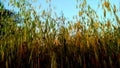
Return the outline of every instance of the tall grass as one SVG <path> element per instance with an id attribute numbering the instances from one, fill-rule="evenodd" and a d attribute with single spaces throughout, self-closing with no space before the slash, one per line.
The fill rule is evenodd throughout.
<path id="1" fill-rule="evenodd" d="M 75 18 L 76 22 L 69 21 L 64 23 L 63 16 L 54 18 L 52 18 L 50 11 L 45 11 L 44 9 L 40 16 L 38 16 L 34 9 L 29 3 L 23 1 L 23 2 L 15 2 L 11 0 L 11 4 L 16 7 L 20 9 L 19 13 L 17 14 L 20 18 L 20 23 L 16 23 L 18 22 L 13 20 L 16 18 L 16 15 L 12 16 L 10 18 L 9 14 L 4 15 L 5 13 L 4 14 L 5 9 L 0 10 L 1 15 L 0 20 L 0 67 L 3 68 L 9 68 L 13 67 L 18 68 L 28 68 L 26 67 L 33 68 L 71 68 L 75 67 L 76 68 L 80 67 L 87 68 L 103 68 L 101 67 L 108 68 L 115 68 L 120 67 L 120 20 L 118 15 L 117 14 L 117 9 L 115 5 L 114 5 L 113 9 L 109 1 L 101 2 L 100 6 L 102 6 L 104 10 L 103 14 L 104 16 L 104 20 L 103 18 L 102 22 L 96 13 L 91 7 L 86 5 L 86 0 L 84 0 L 79 7 L 80 11 L 76 19 Z M 107 19 L 106 18 L 106 14 L 107 12 L 111 12 L 114 17 L 114 18 L 118 25 L 114 25 L 111 20 Z M 29 6 L 29 9 L 25 8 Z M 67 26 L 63 25 L 67 24 Z"/>

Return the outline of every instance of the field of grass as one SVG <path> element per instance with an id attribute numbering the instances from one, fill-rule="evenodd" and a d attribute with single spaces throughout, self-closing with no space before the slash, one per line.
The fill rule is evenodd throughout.
<path id="1" fill-rule="evenodd" d="M 14 6 L 20 9 L 20 10 L 17 14 L 5 9 L 4 7 L 0 9 L 0 68 L 119 68 L 120 66 L 120 19 L 119 15 L 117 15 L 118 10 L 115 4 L 112 9 L 112 6 L 109 1 L 105 1 L 101 2 L 100 6 L 102 7 L 104 11 L 103 13 L 104 17 L 102 21 L 100 19 L 96 13 L 92 8 L 92 7 L 86 5 L 86 0 L 84 0 L 79 7 L 80 11 L 77 17 L 73 19 L 77 21 L 75 22 L 72 21 L 64 22 L 64 16 L 61 16 L 60 19 L 58 17 L 54 18 L 51 17 L 51 13 L 48 11 L 43 10 L 40 16 L 39 17 L 33 7 L 29 4 L 24 3 L 26 2 L 13 2 L 15 1 L 9 2 Z M 110 13 L 115 17 L 112 19 L 106 19 L 106 13 Z M 114 20 L 117 24 L 116 26 L 112 23 Z M 29 9 L 25 8 L 27 7 L 31 8 Z M 64 25 L 67 24 L 67 26 Z"/>

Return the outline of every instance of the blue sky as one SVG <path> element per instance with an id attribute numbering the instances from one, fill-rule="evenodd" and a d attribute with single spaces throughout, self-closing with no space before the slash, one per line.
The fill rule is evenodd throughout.
<path id="1" fill-rule="evenodd" d="M 79 9 L 76 9 L 76 3 L 77 5 L 76 0 L 51 0 L 50 5 L 51 3 L 52 7 L 56 7 L 55 11 L 59 14 L 60 14 L 62 10 L 63 12 L 66 17 L 70 17 L 74 15 L 78 14 Z M 102 12 L 100 11 L 102 10 L 98 9 L 98 5 L 100 2 L 100 0 L 87 0 L 87 4 L 91 6 L 92 8 L 98 12 Z M 48 3 L 46 3 L 46 0 L 39 0 L 34 4 L 37 6 L 41 4 L 42 8 L 42 9 L 46 9 L 48 7 Z M 118 9 L 120 6 L 120 1 L 118 0 L 109 0 L 112 6 L 114 3 L 117 7 Z"/>
<path id="2" fill-rule="evenodd" d="M 41 8 L 42 7 L 41 9 L 46 9 L 49 8 L 49 5 L 47 4 L 51 4 L 52 7 L 55 7 L 55 9 L 53 9 L 53 12 L 56 12 L 59 17 L 63 11 L 65 17 L 69 19 L 73 18 L 72 17 L 72 16 L 77 15 L 78 10 L 76 8 L 76 1 L 74 0 L 51 0 L 51 2 L 47 3 L 46 4 L 46 0 L 40 0 L 38 1 L 35 3 L 34 2 L 34 6 L 37 6 L 41 4 Z M 37 9 L 37 11 L 38 11 L 38 10 Z"/>
<path id="3" fill-rule="evenodd" d="M 79 10 L 80 9 L 76 9 L 76 3 L 77 5 L 76 0 L 50 0 L 52 1 L 48 3 L 50 3 L 52 7 L 55 7 L 54 12 L 56 12 L 59 17 L 61 14 L 61 12 L 63 12 L 65 17 L 66 17 L 66 18 L 71 20 L 73 16 L 77 15 Z M 103 14 L 103 12 L 100 7 L 98 10 L 98 3 L 100 3 L 100 0 L 87 0 L 87 4 L 88 4 L 96 11 L 99 16 L 102 16 Z M 47 2 L 46 4 L 46 0 L 38 0 L 34 3 L 33 4 L 33 0 L 31 2 L 33 6 L 36 6 L 41 5 L 41 9 L 44 10 L 42 9 L 47 9 L 49 5 L 48 4 Z M 112 5 L 115 4 L 116 4 L 117 8 L 119 8 L 120 11 L 120 1 L 118 0 L 109 0 Z M 7 1 L 3 0 L 1 1 L 4 2 L 4 5 L 6 9 L 11 9 L 14 7 L 8 6 L 8 4 L 9 0 L 5 0 Z M 113 17 L 109 14 L 107 14 L 108 17 Z M 36 9 L 37 12 L 41 11 L 37 9 Z M 120 16 L 120 13 L 118 13 L 118 16 Z"/>

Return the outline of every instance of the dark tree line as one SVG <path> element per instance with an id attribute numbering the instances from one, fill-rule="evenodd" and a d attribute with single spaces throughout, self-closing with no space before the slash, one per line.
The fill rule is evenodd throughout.
<path id="1" fill-rule="evenodd" d="M 12 11 L 5 8 L 2 2 L 0 2 L 0 40 L 2 41 L 3 40 L 11 34 L 13 34 L 14 36 L 17 26 L 17 24 L 20 23 L 20 15 L 19 17 L 17 13 Z"/>

